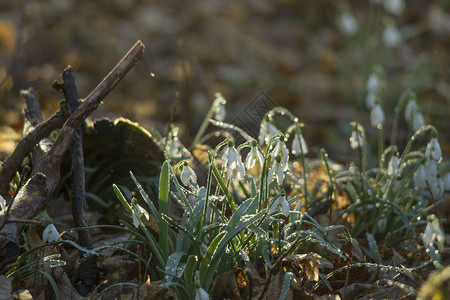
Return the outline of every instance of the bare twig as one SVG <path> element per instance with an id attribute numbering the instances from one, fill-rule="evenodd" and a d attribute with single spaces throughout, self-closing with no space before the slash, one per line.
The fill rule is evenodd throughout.
<path id="1" fill-rule="evenodd" d="M 14 202 L 11 206 L 10 215 L 10 220 L 21 219 L 30 219 L 37 215 L 40 210 L 44 208 L 50 195 L 54 190 L 60 178 L 60 166 L 63 156 L 69 145 L 76 131 L 82 122 L 91 112 L 95 110 L 104 98 L 117 84 L 136 63 L 142 56 L 145 47 L 141 41 L 138 41 L 122 60 L 118 64 L 92 92 L 86 99 L 73 113 L 65 123 L 58 136 L 51 148 L 40 161 L 37 161 L 32 173 L 31 177 L 23 187 L 19 191 Z M 7 245 L 8 249 L 12 249 L 5 254 L 0 250 L 1 254 L 6 256 L 0 258 L 0 269 L 3 269 L 4 264 L 17 257 L 19 249 L 17 240 L 17 236 L 24 224 L 20 223 L 8 223 L 0 233 L 0 245 Z M 5 217 L 4 211 L 0 211 L 0 224 L 4 221 Z M 37 142 L 39 139 L 32 144 L 30 150 Z M 42 125 L 40 123 L 33 132 Z"/>
<path id="2" fill-rule="evenodd" d="M 54 130 L 61 127 L 67 119 L 68 115 L 65 108 L 65 104 L 62 102 L 60 106 L 60 110 L 44 123 L 36 123 L 35 127 L 31 126 L 27 128 L 34 128 L 20 140 L 14 151 L 3 164 L 0 170 L 0 193 L 6 200 L 10 196 L 8 195 L 9 185 L 11 180 L 20 166 L 24 157 L 39 143 L 39 141 L 46 137 Z M 26 98 L 28 108 L 24 113 L 28 114 L 39 106 L 33 89 L 30 89 L 26 91 L 21 91 L 21 95 Z M 36 118 L 32 118 L 31 125 L 36 122 Z M 42 114 L 40 117 L 42 122 Z"/>
<path id="3" fill-rule="evenodd" d="M 70 148 L 72 164 L 72 212 L 76 227 L 87 227 L 86 216 L 85 179 L 84 172 L 84 162 L 82 138 L 82 132 L 79 127 L 72 139 L 72 142 Z M 68 66 L 64 71 L 62 76 L 64 80 L 63 87 L 63 92 L 68 105 L 70 113 L 71 112 L 75 111 L 79 105 L 78 94 L 75 81 L 75 78 L 72 72 L 72 67 Z M 90 247 L 90 242 L 89 233 L 86 229 L 79 232 L 79 244 L 84 247 Z"/>
<path id="4" fill-rule="evenodd" d="M 86 214 L 86 198 L 85 187 L 84 164 L 82 130 L 78 128 L 73 137 L 70 147 L 72 166 L 72 213 L 76 227 L 87 227 Z M 78 287 L 78 291 L 83 295 L 85 295 L 94 289 L 97 276 L 97 270 L 96 265 L 97 261 L 95 255 L 87 259 L 83 260 L 78 269 L 78 277 L 81 283 Z M 64 82 L 62 86 L 62 90 L 69 107 L 70 112 L 75 111 L 79 105 L 78 94 L 74 77 L 71 65 L 64 70 L 62 75 Z M 92 249 L 88 230 L 80 230 L 78 241 L 80 245 L 89 249 Z M 81 251 L 80 256 L 85 255 Z"/>

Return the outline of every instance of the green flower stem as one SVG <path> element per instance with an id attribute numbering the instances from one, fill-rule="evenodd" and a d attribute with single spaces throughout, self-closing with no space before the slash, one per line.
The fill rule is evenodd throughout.
<path id="1" fill-rule="evenodd" d="M 301 153 L 300 157 L 302 165 L 303 173 L 302 171 L 304 186 L 304 191 L 305 205 L 305 209 L 308 210 L 308 196 L 307 181 L 306 170 L 305 155 L 303 149 L 303 147 L 300 140 L 300 149 Z M 299 136 L 301 135 L 300 128 L 300 126 L 297 126 L 296 129 Z M 310 204 L 313 205 L 313 203 Z"/>
<path id="2" fill-rule="evenodd" d="M 218 182 L 220 187 L 225 195 L 230 206 L 233 212 L 236 211 L 236 207 L 232 198 L 219 172 L 213 162 L 211 164 L 212 171 L 215 177 Z M 209 154 L 211 160 L 212 160 L 212 156 L 213 155 Z"/>
<path id="3" fill-rule="evenodd" d="M 203 215 L 203 222 L 201 222 L 201 224 L 206 225 L 207 208 L 208 208 L 209 202 L 209 197 L 211 188 L 212 170 L 214 163 L 213 157 L 211 153 L 209 151 L 208 153 L 208 157 L 210 164 L 209 170 L 208 171 L 207 186 L 207 190 L 205 200 Z M 211 215 L 211 219 L 212 221 L 212 217 Z"/>

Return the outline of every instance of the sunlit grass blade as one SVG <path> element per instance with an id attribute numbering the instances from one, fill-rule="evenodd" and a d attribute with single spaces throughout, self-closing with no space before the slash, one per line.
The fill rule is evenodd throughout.
<path id="1" fill-rule="evenodd" d="M 165 161 L 161 169 L 160 179 L 159 186 L 159 212 L 166 215 L 169 215 L 169 199 L 170 183 L 169 162 Z M 166 259 L 169 254 L 169 224 L 165 221 L 161 219 L 159 223 L 159 227 L 160 231 L 159 234 L 159 243 L 162 250 L 162 253 Z"/>
<path id="2" fill-rule="evenodd" d="M 116 195 L 119 200 L 124 207 L 130 215 L 131 213 L 132 215 L 132 208 L 121 191 L 116 184 L 113 184 L 113 188 Z"/>

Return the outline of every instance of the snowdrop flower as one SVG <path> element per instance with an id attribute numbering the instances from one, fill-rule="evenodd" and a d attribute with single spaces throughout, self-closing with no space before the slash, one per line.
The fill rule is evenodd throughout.
<path id="1" fill-rule="evenodd" d="M 350 146 L 352 149 L 356 149 L 360 147 L 363 147 L 364 142 L 363 139 L 361 132 L 355 129 L 352 132 L 350 139 Z"/>
<path id="2" fill-rule="evenodd" d="M 428 144 L 427 145 L 425 153 L 425 155 L 427 159 L 429 158 L 434 160 L 439 161 L 442 156 L 441 148 L 439 143 L 436 137 L 432 137 Z"/>
<path id="3" fill-rule="evenodd" d="M 392 23 L 387 25 L 384 29 L 382 34 L 382 38 L 383 42 L 386 47 L 391 48 L 398 46 L 402 41 L 402 38 L 400 32 L 397 27 L 393 24 Z"/>
<path id="4" fill-rule="evenodd" d="M 1 210 L 5 210 L 6 208 L 6 201 L 0 194 L 0 206 Z"/>
<path id="5" fill-rule="evenodd" d="M 419 188 L 423 188 L 423 189 L 427 188 L 427 185 L 426 180 L 427 180 L 425 167 L 423 163 L 417 168 L 417 169 L 414 174 L 413 178 L 414 182 L 414 185 Z"/>
<path id="6" fill-rule="evenodd" d="M 427 180 L 431 180 L 437 177 L 438 171 L 437 166 L 437 162 L 434 160 L 430 159 L 426 159 L 425 162 L 425 175 Z"/>
<path id="7" fill-rule="evenodd" d="M 428 217 L 428 222 L 424 232 L 422 235 L 422 239 L 424 243 L 424 245 L 428 245 L 433 243 L 437 240 L 438 244 L 444 244 L 445 240 L 444 232 L 443 231 L 441 227 L 438 218 L 434 215 L 432 215 Z"/>
<path id="8" fill-rule="evenodd" d="M 382 84 L 381 78 L 379 76 L 376 72 L 373 72 L 369 77 L 366 83 L 366 87 L 369 93 L 375 94 L 381 90 Z"/>
<path id="9" fill-rule="evenodd" d="M 167 136 L 166 139 L 168 139 L 166 145 L 166 152 L 169 157 L 177 158 L 182 156 L 180 149 L 184 148 L 183 147 L 178 138 L 178 131 L 179 131 L 178 127 L 172 127 Z"/>
<path id="10" fill-rule="evenodd" d="M 386 230 L 387 223 L 387 219 L 386 218 L 382 218 L 377 221 L 377 226 L 378 232 L 382 233 L 383 232 Z"/>
<path id="11" fill-rule="evenodd" d="M 195 300 L 209 300 L 209 295 L 203 288 L 199 287 L 200 288 L 195 288 Z"/>
<path id="12" fill-rule="evenodd" d="M 285 138 L 286 137 L 282 136 L 278 138 L 275 138 L 273 145 L 275 145 L 273 149 L 273 157 L 275 157 L 278 155 L 282 156 L 281 157 L 281 162 L 283 169 L 285 172 L 288 168 L 289 153 L 285 143 Z"/>
<path id="13" fill-rule="evenodd" d="M 373 127 L 378 127 L 378 125 L 382 125 L 384 122 L 385 116 L 384 118 L 384 113 L 380 105 L 378 104 L 376 104 L 372 109 L 370 114 L 370 118 L 371 124 Z"/>
<path id="14" fill-rule="evenodd" d="M 182 182 L 187 187 L 190 181 L 193 185 L 194 184 L 197 182 L 197 178 L 196 174 L 186 161 L 184 164 L 183 169 L 181 173 L 180 178 Z"/>
<path id="15" fill-rule="evenodd" d="M 285 195 L 281 195 L 273 202 L 270 208 L 270 211 L 268 211 L 272 214 L 279 210 L 277 209 L 280 208 L 282 213 L 285 217 L 288 217 L 290 213 L 290 207 L 288 202 L 286 199 Z"/>
<path id="16" fill-rule="evenodd" d="M 136 203 L 135 204 L 136 210 L 133 210 L 132 219 L 133 217 L 133 224 L 137 229 L 139 226 L 139 218 L 143 215 L 148 221 L 149 219 L 149 214 L 143 207 Z"/>
<path id="17" fill-rule="evenodd" d="M 375 105 L 376 101 L 376 97 L 374 93 L 372 92 L 368 92 L 366 98 L 365 103 L 366 101 L 366 105 L 368 109 L 372 109 Z"/>
<path id="18" fill-rule="evenodd" d="M 302 134 L 295 134 L 292 143 L 292 154 L 296 155 L 300 155 L 303 151 L 303 154 L 307 154 L 308 152 L 308 147 L 304 138 Z"/>
<path id="19" fill-rule="evenodd" d="M 245 166 L 247 170 L 249 170 L 254 167 L 254 166 L 257 160 L 262 168 L 264 164 L 264 157 L 257 147 L 257 143 L 255 139 L 254 141 L 253 139 L 251 149 L 246 158 L 245 162 Z"/>
<path id="20" fill-rule="evenodd" d="M 44 242 L 49 242 L 58 241 L 60 238 L 60 234 L 54 225 L 55 224 L 48 224 L 48 225 L 43 232 L 43 238 L 42 238 Z"/>
<path id="21" fill-rule="evenodd" d="M 220 122 L 224 121 L 226 116 L 225 106 L 226 102 L 221 93 L 216 93 L 215 96 L 216 97 L 215 101 L 218 102 L 214 110 L 215 116 L 214 114 L 214 119 L 215 119 Z"/>
<path id="22" fill-rule="evenodd" d="M 274 180 L 274 176 L 276 176 L 277 183 L 281 186 L 284 180 L 284 174 L 283 167 L 281 163 L 281 156 L 278 155 L 275 160 L 275 165 L 269 170 L 268 177 L 268 182 L 270 183 Z"/>
<path id="23" fill-rule="evenodd" d="M 401 175 L 401 170 L 399 166 L 399 158 L 397 155 L 393 155 L 395 156 L 392 156 L 388 164 L 388 173 L 390 176 L 394 176 L 397 177 Z"/>
<path id="24" fill-rule="evenodd" d="M 236 169 L 236 175 L 238 180 L 242 180 L 244 178 L 245 174 L 245 169 L 241 159 L 241 157 L 237 150 L 235 148 L 232 141 L 229 141 L 228 146 L 228 147 L 223 155 L 222 159 L 223 167 L 224 165 L 227 169 L 227 176 L 229 180 L 233 174 L 233 170 Z"/>
<path id="25" fill-rule="evenodd" d="M 436 199 L 440 199 L 443 197 L 445 189 L 444 183 L 441 177 L 439 176 L 438 176 L 431 180 L 430 185 L 431 192 L 434 198 Z"/>
<path id="26" fill-rule="evenodd" d="M 340 31 L 345 35 L 348 36 L 353 36 L 358 32 L 359 26 L 357 21 L 353 15 L 349 12 L 343 12 L 339 17 L 337 21 L 338 26 Z"/>
<path id="27" fill-rule="evenodd" d="M 414 119 L 414 114 L 415 116 L 417 108 L 417 104 L 415 100 L 416 99 L 410 99 L 407 104 L 405 110 L 405 120 L 408 122 Z"/>
<path id="28" fill-rule="evenodd" d="M 265 143 L 267 144 L 272 137 L 279 133 L 279 131 L 271 121 L 270 121 L 266 118 L 264 118 L 261 124 L 260 130 L 258 138 L 259 144 L 262 145 Z"/>
<path id="29" fill-rule="evenodd" d="M 415 132 L 425 125 L 425 124 L 424 120 L 423 115 L 419 109 L 417 109 L 416 112 L 413 117 L 412 128 L 413 132 Z"/>
<path id="30" fill-rule="evenodd" d="M 405 8 L 405 4 L 404 0 L 385 0 L 384 3 L 384 7 L 386 11 L 395 15 L 399 15 L 403 12 Z"/>

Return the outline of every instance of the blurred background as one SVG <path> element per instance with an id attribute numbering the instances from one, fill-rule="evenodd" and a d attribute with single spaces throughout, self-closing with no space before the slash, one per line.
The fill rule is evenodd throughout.
<path id="1" fill-rule="evenodd" d="M 51 87 L 67 64 L 74 67 L 80 97 L 86 97 L 135 42 L 140 39 L 147 45 L 144 57 L 104 101 L 91 118 L 122 116 L 138 122 L 146 128 L 153 127 L 165 135 L 176 93 L 180 94 L 173 121 L 180 127 L 180 140 L 188 146 L 215 97 L 214 92 L 221 92 L 227 102 L 227 121 L 231 121 L 264 91 L 274 104 L 289 108 L 305 125 L 303 133 L 314 157 L 323 146 L 334 160 L 347 163 L 351 153 L 348 141 L 351 133 L 350 121 L 358 121 L 366 126 L 367 134 L 376 137 L 376 131 L 370 125 L 370 110 L 366 107 L 367 81 L 374 69 L 378 70 L 381 84 L 379 98 L 386 116 L 386 135 L 389 139 L 395 105 L 405 89 L 412 89 L 417 95 L 417 101 L 425 117 L 425 123 L 435 125 L 439 131 L 439 140 L 446 156 L 450 150 L 450 0 L 440 0 L 290 1 L 253 0 L 249 1 L 209 1 L 79 0 L 1 0 L 0 5 L 0 138 L 2 158 L 13 149 L 21 131 L 24 101 L 18 92 L 30 86 L 35 87 L 46 118 L 58 109 L 58 101 L 62 96 Z M 406 131 L 408 125 L 402 116 L 400 126 Z"/>

